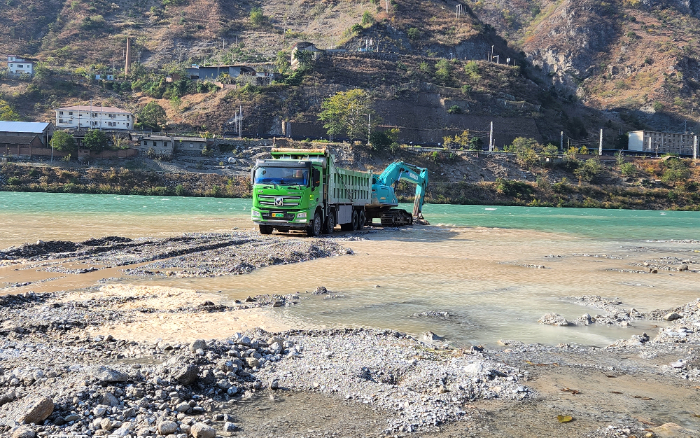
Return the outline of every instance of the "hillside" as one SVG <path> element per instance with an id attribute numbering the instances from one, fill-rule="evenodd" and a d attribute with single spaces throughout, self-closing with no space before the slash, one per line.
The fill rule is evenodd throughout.
<path id="1" fill-rule="evenodd" d="M 541 69 L 562 92 L 580 100 L 585 106 L 606 111 L 613 111 L 633 126 L 663 130 L 682 131 L 688 122 L 688 129 L 697 131 L 698 115 L 695 109 L 700 102 L 698 92 L 698 57 L 700 53 L 700 44 L 695 35 L 699 24 L 700 2 L 667 0 L 659 1 L 541 0 L 510 2 L 497 0 L 492 2 L 477 1 L 472 4 L 477 16 L 485 22 L 495 27 L 499 33 L 524 52 L 531 63 Z"/>
<path id="2" fill-rule="evenodd" d="M 89 102 L 116 105 L 135 111 L 154 98 L 167 110 L 171 129 L 225 131 L 236 107 L 243 105 L 246 116 L 245 135 L 281 134 L 281 120 L 315 124 L 321 100 L 335 92 L 359 86 L 372 92 L 385 125 L 401 127 L 407 141 L 438 143 L 442 136 L 463 128 L 485 132 L 484 120 L 501 117 L 499 126 L 514 126 L 500 138 L 503 144 L 519 134 L 557 143 L 560 130 L 578 146 L 597 142 L 597 129 L 605 128 L 606 147 L 612 147 L 619 133 L 642 127 L 673 130 L 696 129 L 699 84 L 698 59 L 700 43 L 692 36 L 699 23 L 696 2 L 661 2 L 574 0 L 471 1 L 467 4 L 445 0 L 396 0 L 389 2 L 274 0 L 267 2 L 216 0 L 25 1 L 11 0 L 0 4 L 0 19 L 10 25 L 0 28 L 0 43 L 9 54 L 25 55 L 40 61 L 39 75 L 31 83 L 0 77 L 0 98 L 9 101 L 25 119 L 51 120 L 56 106 Z M 261 63 L 259 68 L 283 71 L 292 45 L 299 41 L 310 41 L 320 48 L 342 48 L 357 55 L 322 57 L 307 76 L 287 85 L 212 93 L 191 92 L 155 93 L 131 85 L 157 82 L 167 74 L 190 64 Z M 127 78 L 128 86 L 116 91 L 89 79 L 94 73 L 121 72 L 126 38 L 133 38 L 136 77 Z M 360 47 L 393 55 L 386 57 L 359 56 Z M 458 117 L 445 114 L 455 104 L 465 111 Z M 441 59 L 451 60 L 447 73 L 437 65 Z M 502 66 L 485 61 L 493 51 Z M 467 68 L 467 60 L 479 60 L 476 70 Z M 318 134 L 318 126 L 308 128 L 309 133 Z M 503 66 L 507 59 L 518 67 Z"/>

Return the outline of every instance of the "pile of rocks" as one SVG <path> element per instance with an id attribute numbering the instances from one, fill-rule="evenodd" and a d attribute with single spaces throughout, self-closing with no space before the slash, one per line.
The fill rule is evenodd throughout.
<path id="1" fill-rule="evenodd" d="M 110 336 L 89 338 L 71 335 L 51 336 L 41 333 L 12 333 L 0 345 L 0 360 L 4 369 L 0 377 L 0 434 L 20 436 L 63 434 L 109 435 L 113 436 L 171 434 L 182 436 L 205 437 L 230 434 L 239 428 L 234 418 L 219 412 L 225 403 L 252 397 L 258 391 L 295 390 L 331 393 L 390 412 L 386 431 L 412 431 L 465 417 L 464 402 L 481 398 L 523 399 L 530 393 L 519 381 L 525 377 L 516 369 L 489 360 L 477 352 L 433 349 L 408 336 L 396 332 L 364 330 L 319 331 L 296 331 L 273 335 L 259 330 L 226 339 L 179 344 L 159 342 L 154 344 L 117 340 Z"/>
<path id="2" fill-rule="evenodd" d="M 353 254 L 352 250 L 344 248 L 335 239 L 293 239 L 276 236 L 264 236 L 250 232 L 237 231 L 230 233 L 188 233 L 181 236 L 157 239 L 151 238 L 130 239 L 116 236 L 87 240 L 81 243 L 60 241 L 38 242 L 0 251 L 0 265 L 22 261 L 26 268 L 68 274 L 81 274 L 107 268 L 140 264 L 138 268 L 124 270 L 128 275 L 145 276 L 207 277 L 248 273 L 258 268 L 271 265 L 295 263 L 326 257 Z M 62 266 L 74 263 L 93 265 L 86 268 L 73 269 Z"/>

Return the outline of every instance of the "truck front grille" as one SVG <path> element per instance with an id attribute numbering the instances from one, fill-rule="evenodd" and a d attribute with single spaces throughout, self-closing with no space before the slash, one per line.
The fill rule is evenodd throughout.
<path id="1" fill-rule="evenodd" d="M 290 207 L 299 206 L 301 201 L 301 196 L 280 196 L 262 195 L 258 195 L 258 201 L 260 205 L 276 207 Z"/>

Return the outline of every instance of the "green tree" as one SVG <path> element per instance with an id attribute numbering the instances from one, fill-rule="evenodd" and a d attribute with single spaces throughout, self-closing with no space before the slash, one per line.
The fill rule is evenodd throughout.
<path id="1" fill-rule="evenodd" d="M 86 134 L 84 138 L 82 143 L 84 147 L 92 151 L 96 152 L 100 152 L 107 147 L 108 142 L 108 138 L 102 131 L 98 130 L 89 130 Z"/>
<path id="2" fill-rule="evenodd" d="M 313 52 L 304 50 L 296 50 L 294 53 L 294 57 L 302 68 L 311 67 L 313 60 Z"/>
<path id="3" fill-rule="evenodd" d="M 451 75 L 452 67 L 449 61 L 445 59 L 440 59 L 435 65 L 435 73 L 434 75 L 437 81 L 443 84 L 449 83 L 451 79 Z"/>
<path id="4" fill-rule="evenodd" d="M 420 30 L 414 27 L 410 28 L 409 28 L 407 32 L 407 36 L 412 40 L 418 40 L 421 38 L 421 34 Z"/>
<path id="5" fill-rule="evenodd" d="M 392 128 L 385 131 L 375 131 L 370 134 L 370 144 L 371 148 L 375 150 L 379 150 L 392 149 L 392 152 L 399 148 L 398 139 L 399 132 L 400 132 L 398 128 Z"/>
<path id="6" fill-rule="evenodd" d="M 664 165 L 665 169 L 662 176 L 662 181 L 668 183 L 672 183 L 674 186 L 678 181 L 683 181 L 689 178 L 691 172 L 687 164 L 683 161 L 677 158 L 669 158 L 664 161 Z"/>
<path id="7" fill-rule="evenodd" d="M 579 179 L 579 184 L 581 181 L 590 182 L 596 177 L 603 171 L 603 167 L 597 158 L 593 158 L 587 160 L 573 172 Z"/>
<path id="8" fill-rule="evenodd" d="M 70 133 L 63 131 L 56 131 L 53 135 L 51 142 L 52 147 L 57 150 L 63 152 L 73 152 L 77 150 L 77 146 L 74 137 Z"/>
<path id="9" fill-rule="evenodd" d="M 477 62 L 472 60 L 467 62 L 464 67 L 465 72 L 469 78 L 469 79 L 473 81 L 477 81 L 481 79 L 481 77 L 479 73 L 479 66 Z"/>
<path id="10" fill-rule="evenodd" d="M 543 148 L 535 139 L 522 137 L 519 137 L 514 139 L 511 145 L 505 147 L 505 152 L 510 152 L 515 154 L 518 161 L 523 165 L 529 167 L 537 163 L 538 159 L 537 153 Z"/>
<path id="11" fill-rule="evenodd" d="M 361 24 L 365 26 L 367 25 L 371 25 L 374 23 L 374 19 L 372 15 L 369 11 L 365 11 L 362 16 Z"/>
<path id="12" fill-rule="evenodd" d="M 0 120 L 5 121 L 18 121 L 21 119 L 19 115 L 9 103 L 3 100 L 0 100 Z"/>
<path id="13" fill-rule="evenodd" d="M 324 122 L 324 127 L 330 136 L 346 135 L 352 139 L 366 139 L 368 135 L 368 131 L 372 126 L 376 126 L 380 120 L 372 108 L 372 100 L 369 94 L 361 89 L 352 89 L 345 92 L 339 92 L 323 101 L 322 106 L 322 111 L 319 115 L 319 119 Z M 369 124 L 371 119 L 371 127 Z"/>
<path id="14" fill-rule="evenodd" d="M 279 73 L 287 73 L 290 69 L 289 55 L 288 52 L 282 50 L 277 53 L 276 57 L 275 66 Z"/>
<path id="15" fill-rule="evenodd" d="M 542 153 L 543 156 L 551 158 L 552 157 L 556 157 L 558 154 L 558 147 L 550 143 L 543 148 Z"/>
<path id="16" fill-rule="evenodd" d="M 155 101 L 151 101 L 145 106 L 137 113 L 137 118 L 142 125 L 150 127 L 154 129 L 159 129 L 162 122 L 165 122 L 166 118 L 166 113 L 164 109 Z"/>
<path id="17" fill-rule="evenodd" d="M 620 171 L 623 176 L 629 177 L 633 177 L 637 175 L 637 169 L 636 167 L 633 163 L 627 162 L 620 165 Z"/>
<path id="18" fill-rule="evenodd" d="M 249 17 L 250 21 L 253 26 L 258 27 L 262 26 L 267 20 L 267 18 L 259 7 L 255 7 L 250 10 Z"/>

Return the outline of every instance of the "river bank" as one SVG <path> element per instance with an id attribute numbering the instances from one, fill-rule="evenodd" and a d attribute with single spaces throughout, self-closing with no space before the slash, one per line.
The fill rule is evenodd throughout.
<path id="1" fill-rule="evenodd" d="M 198 436 L 441 436 L 692 436 L 698 430 L 700 367 L 697 349 L 700 338 L 700 308 L 697 300 L 678 307 L 636 311 L 615 298 L 580 296 L 569 298 L 590 316 L 576 323 L 631 327 L 644 321 L 660 325 L 646 336 L 635 334 L 604 348 L 566 343 L 548 346 L 501 339 L 498 346 L 459 345 L 432 333 L 409 335 L 391 330 L 323 328 L 275 310 L 357 299 L 324 287 L 285 295 L 255 294 L 235 299 L 221 293 L 134 282 L 140 278 L 214 278 L 233 269 L 246 277 L 270 269 L 309 265 L 323 260 L 361 257 L 362 239 L 382 239 L 382 234 L 340 234 L 331 238 L 303 239 L 235 232 L 135 239 L 106 237 L 77 242 L 37 242 L 0 251 L 2 288 L 0 364 L 0 424 L 5 435 L 70 433 L 94 435 L 171 433 Z M 692 241 L 677 245 L 677 259 L 647 248 L 638 258 L 624 261 L 630 272 L 605 271 L 622 263 L 615 254 L 577 254 L 578 259 L 596 262 L 598 271 L 637 276 L 696 276 L 699 267 Z M 34 293 L 60 276 L 75 277 L 98 275 L 77 289 Z M 504 264 L 504 268 L 535 274 L 542 268 Z M 455 318 L 447 312 L 434 311 L 416 318 Z M 555 330 L 573 330 L 561 325 Z"/>
<path id="2" fill-rule="evenodd" d="M 601 179 L 599 184 L 571 183 L 573 177 L 547 177 L 549 169 L 542 169 L 539 173 L 525 172 L 521 178 L 515 178 L 515 171 L 511 169 L 501 177 L 476 182 L 464 179 L 453 180 L 444 176 L 432 176 L 426 195 L 426 202 L 436 204 L 537 206 L 584 208 L 667 210 L 700 210 L 700 192 L 692 181 L 676 185 L 649 182 L 632 185 L 623 183 L 618 174 Z M 163 196 L 185 196 L 231 198 L 250 198 L 252 185 L 248 176 L 185 172 L 181 173 L 117 167 L 108 168 L 90 167 L 54 167 L 43 165 L 6 163 L 0 166 L 0 191 L 107 194 Z M 405 183 L 400 183 L 396 192 L 401 202 L 413 202 L 415 188 Z M 434 168 L 436 164 L 419 157 L 405 157 Z M 503 159 L 511 167 L 518 166 Z"/>

